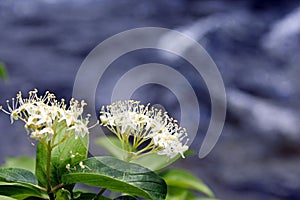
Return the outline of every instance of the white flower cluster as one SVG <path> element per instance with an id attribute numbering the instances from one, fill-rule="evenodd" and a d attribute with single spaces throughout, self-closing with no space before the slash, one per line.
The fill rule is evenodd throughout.
<path id="1" fill-rule="evenodd" d="M 151 142 L 155 145 L 151 148 L 156 148 L 158 155 L 166 155 L 171 158 L 179 154 L 184 157 L 183 153 L 188 149 L 187 143 L 188 141 L 186 130 L 183 128 L 178 126 L 177 121 L 169 117 L 167 113 L 153 107 L 149 108 L 149 104 L 146 106 L 140 104 L 140 102 L 131 100 L 121 101 L 116 102 L 111 105 L 105 107 L 103 106 L 100 112 L 100 118 L 101 124 L 122 138 L 122 135 L 129 135 L 138 138 L 151 139 Z"/>
<path id="2" fill-rule="evenodd" d="M 36 89 L 29 92 L 29 98 L 23 98 L 21 92 L 18 93 L 16 99 L 12 98 L 12 105 L 9 105 L 9 100 L 7 103 L 8 111 L 0 107 L 1 110 L 10 115 L 11 123 L 15 120 L 21 120 L 25 122 L 25 128 L 32 138 L 39 140 L 45 138 L 50 141 L 56 133 L 64 128 L 70 133 L 74 130 L 76 139 L 80 135 L 83 137 L 89 133 L 87 125 L 89 121 L 89 116 L 82 118 L 83 108 L 86 105 L 84 101 L 80 102 L 71 98 L 69 107 L 68 108 L 63 99 L 61 101 L 57 101 L 55 95 L 47 91 L 44 96 L 38 96 L 38 90 Z M 65 120 L 65 127 L 61 127 L 60 124 Z"/>

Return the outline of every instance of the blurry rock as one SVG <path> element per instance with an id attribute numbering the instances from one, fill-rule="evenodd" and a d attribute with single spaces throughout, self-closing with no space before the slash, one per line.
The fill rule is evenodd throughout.
<path id="1" fill-rule="evenodd" d="M 228 106 L 229 112 L 236 116 L 236 117 L 240 119 L 240 123 L 250 132 L 262 133 L 263 134 L 271 140 L 271 138 L 278 137 L 278 135 L 286 137 L 292 141 L 297 140 L 300 144 L 300 136 L 299 132 L 300 128 L 300 118 L 291 108 L 287 108 L 276 104 L 271 101 L 258 98 L 250 95 L 238 90 L 231 89 L 227 90 L 228 100 Z"/>
<path id="2" fill-rule="evenodd" d="M 288 61 L 296 57 L 300 58 L 300 55 L 294 52 L 300 52 L 300 25 L 299 21 L 300 17 L 300 6 L 292 12 L 287 15 L 282 19 L 277 21 L 272 25 L 270 30 L 268 34 L 262 39 L 262 45 L 273 55 L 282 59 L 283 60 Z"/>
<path id="3" fill-rule="evenodd" d="M 210 34 L 218 31 L 224 33 L 225 37 L 228 33 L 232 34 L 236 34 L 236 37 L 240 37 L 244 35 L 245 28 L 243 30 L 243 25 L 247 24 L 251 18 L 247 12 L 247 11 L 240 8 L 239 11 L 236 11 L 221 13 L 214 14 L 201 18 L 195 22 L 177 28 L 178 31 L 189 36 L 197 41 L 201 41 L 201 43 L 205 48 L 206 46 L 205 38 Z M 160 46 L 166 46 L 170 48 L 174 48 L 183 54 L 190 48 L 189 44 L 185 44 L 184 42 L 179 40 L 177 41 L 173 41 L 172 34 L 166 35 L 160 39 Z M 175 56 L 170 59 L 176 59 Z"/>
<path id="4" fill-rule="evenodd" d="M 287 99 L 292 97 L 295 93 L 297 89 L 293 81 L 289 75 L 289 70 L 293 73 L 297 72 L 292 69 L 286 70 L 277 70 L 275 67 L 264 66 L 259 68 L 251 68 L 245 69 L 240 71 L 241 76 L 236 77 L 234 81 L 237 87 L 242 90 L 254 96 L 263 98 L 272 99 L 277 99 L 280 101 L 284 101 Z M 263 61 L 257 61 L 261 63 Z"/>

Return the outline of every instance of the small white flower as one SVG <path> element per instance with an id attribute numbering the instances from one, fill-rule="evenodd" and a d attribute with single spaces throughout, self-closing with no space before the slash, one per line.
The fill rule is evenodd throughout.
<path id="1" fill-rule="evenodd" d="M 83 170 L 85 167 L 85 166 L 82 161 L 79 163 L 79 165 Z"/>
<path id="2" fill-rule="evenodd" d="M 86 122 L 83 122 L 79 120 L 76 121 L 73 126 L 69 129 L 67 130 L 74 130 L 75 132 L 75 138 L 77 139 L 79 135 L 82 137 L 83 137 L 87 134 L 89 133 L 89 128 L 87 126 L 88 121 L 86 118 Z"/>
<path id="3" fill-rule="evenodd" d="M 11 123 L 12 124 L 14 120 L 18 120 L 19 116 L 19 112 L 17 108 L 16 110 L 13 110 L 10 115 Z"/>
<path id="4" fill-rule="evenodd" d="M 40 132 L 42 133 L 40 134 L 46 134 L 53 135 L 54 133 L 53 129 L 49 127 L 47 127 L 43 128 Z"/>
<path id="5" fill-rule="evenodd" d="M 71 165 L 69 164 L 68 165 L 67 163 L 66 168 L 69 172 L 70 170 Z"/>
<path id="6" fill-rule="evenodd" d="M 70 111 L 65 111 L 67 112 L 63 113 L 63 115 L 61 119 L 61 121 L 65 120 L 67 125 L 67 126 L 71 126 L 74 125 L 74 124 L 76 120 L 75 116 L 73 115 L 72 114 Z"/>
<path id="7" fill-rule="evenodd" d="M 10 115 L 11 120 L 12 124 L 14 120 L 20 120 L 24 121 L 26 130 L 32 138 L 37 139 L 45 139 L 50 140 L 54 137 L 57 132 L 56 128 L 60 127 L 61 130 L 60 124 L 65 122 L 65 127 L 68 131 L 64 132 L 71 135 L 72 131 L 76 138 L 80 135 L 83 137 L 89 133 L 88 122 L 88 117 L 84 118 L 82 117 L 83 111 L 83 107 L 87 104 L 83 101 L 79 102 L 75 99 L 71 99 L 69 107 L 65 104 L 65 100 L 63 99 L 60 101 L 56 100 L 55 95 L 47 91 L 44 96 L 38 96 L 38 90 L 36 89 L 29 92 L 29 98 L 23 98 L 21 92 L 17 93 L 16 101 L 13 97 L 11 106 L 7 100 L 7 105 L 8 111 L 0 107 L 2 111 Z"/>
<path id="8" fill-rule="evenodd" d="M 100 117 L 101 125 L 105 126 L 120 138 L 124 138 L 128 140 L 128 137 L 123 136 L 132 136 L 134 141 L 144 141 L 148 139 L 154 144 L 152 145 L 148 145 L 146 150 L 138 152 L 155 151 L 159 153 L 157 154 L 173 157 L 180 153 L 183 158 L 183 154 L 188 148 L 187 144 L 188 140 L 186 130 L 183 128 L 178 126 L 177 121 L 169 117 L 167 113 L 152 107 L 141 105 L 139 101 L 128 100 L 126 101 L 119 101 L 102 108 L 100 112 Z M 120 141 L 126 144 L 127 141 Z"/>
<path id="9" fill-rule="evenodd" d="M 31 135 L 32 138 L 41 138 L 41 136 L 44 136 L 39 132 L 41 131 L 36 130 L 32 132 Z"/>
<path id="10" fill-rule="evenodd" d="M 80 168 L 83 169 L 87 169 L 92 170 L 86 165 L 84 165 L 82 161 L 79 163 Z"/>
<path id="11" fill-rule="evenodd" d="M 47 140 L 50 140 L 52 136 L 54 133 L 53 129 L 52 129 L 48 127 L 45 128 L 41 129 L 43 130 L 36 130 L 31 133 L 31 137 L 36 139 L 43 138 L 47 138 Z"/>

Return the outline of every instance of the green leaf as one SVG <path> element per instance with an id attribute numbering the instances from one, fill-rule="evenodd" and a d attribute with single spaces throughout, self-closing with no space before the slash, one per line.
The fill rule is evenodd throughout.
<path id="1" fill-rule="evenodd" d="M 29 184 L 37 185 L 38 182 L 37 179 L 33 173 L 27 170 L 18 168 L 0 168 L 0 181 L 16 182 L 31 183 Z"/>
<path id="2" fill-rule="evenodd" d="M 7 168 L 13 167 L 16 168 L 20 168 L 28 170 L 32 172 L 34 172 L 35 166 L 35 159 L 31 157 L 24 156 L 20 157 L 10 157 L 6 158 L 5 164 L 1 166 Z"/>
<path id="3" fill-rule="evenodd" d="M 169 159 L 166 155 L 150 154 L 137 159 L 130 162 L 135 163 L 145 167 L 153 171 L 156 171 L 166 167 L 173 163 L 180 158 L 182 157 L 179 155 L 171 159 Z M 113 156 L 119 159 L 122 159 L 123 152 L 121 148 L 121 144 L 118 138 L 113 136 L 109 136 L 107 137 L 101 137 L 96 140 L 96 144 L 97 144 L 103 147 L 108 152 Z"/>
<path id="4" fill-rule="evenodd" d="M 16 200 L 16 199 L 11 197 L 0 195 L 0 199 L 3 200 Z"/>
<path id="5" fill-rule="evenodd" d="M 168 187 L 171 186 L 178 188 L 191 189 L 198 191 L 210 197 L 214 197 L 213 193 L 202 181 L 197 178 L 192 174 L 186 171 L 177 169 L 173 169 L 163 172 L 161 175 L 167 183 Z"/>
<path id="6" fill-rule="evenodd" d="M 39 183 L 38 184 L 43 187 L 46 187 L 47 183 L 46 172 L 46 165 L 47 151 L 46 151 L 44 146 L 40 143 L 37 145 L 36 156 L 36 169 L 35 173 L 37 177 Z"/>
<path id="7" fill-rule="evenodd" d="M 62 177 L 63 183 L 69 184 L 78 182 L 92 186 L 96 186 L 109 189 L 116 192 L 120 192 L 135 196 L 139 196 L 147 199 L 151 199 L 160 200 L 165 199 L 167 190 L 166 185 L 163 179 L 153 172 L 139 165 L 132 163 L 128 163 L 117 159 L 112 157 L 94 157 L 83 161 L 83 166 L 76 165 L 76 169 L 67 174 Z"/>
<path id="8" fill-rule="evenodd" d="M 56 199 L 61 200 L 69 200 L 73 199 L 71 197 L 71 193 L 67 190 L 63 188 L 59 190 L 56 192 Z"/>
<path id="9" fill-rule="evenodd" d="M 193 193 L 192 195 L 189 195 L 190 191 L 185 189 L 172 187 L 168 186 L 168 191 L 166 200 L 180 200 L 187 199 L 192 200 L 190 199 L 194 197 Z"/>
<path id="10" fill-rule="evenodd" d="M 113 156 L 117 158 L 122 160 L 123 150 L 121 148 L 121 144 L 120 140 L 116 137 L 112 136 L 107 136 L 105 137 L 101 137 L 96 139 L 95 143 L 101 146 L 109 153 Z"/>
<path id="11" fill-rule="evenodd" d="M 22 200 L 29 197 L 38 197 L 41 199 L 47 199 L 48 197 L 48 195 L 43 191 L 32 185 L 24 183 L 16 183 L 0 182 L 0 195 L 8 196 L 15 199 Z"/>
<path id="12" fill-rule="evenodd" d="M 0 194 L 3 195 L 10 196 L 17 199 L 22 199 L 22 200 L 28 197 L 33 197 L 31 196 L 42 198 L 47 197 L 46 193 L 39 188 L 37 179 L 33 173 L 27 170 L 18 168 L 0 168 L 0 182 Z"/>
<path id="13" fill-rule="evenodd" d="M 136 160 L 133 160 L 132 162 L 148 168 L 153 171 L 156 171 L 166 167 L 170 165 L 176 161 L 177 160 L 181 158 L 181 156 L 180 155 L 174 156 L 176 157 L 170 159 L 165 155 L 151 154 L 140 158 Z"/>
<path id="14" fill-rule="evenodd" d="M 6 68 L 4 64 L 5 63 L 0 62 L 0 78 L 4 80 L 7 80 L 8 77 Z"/>
<path id="15" fill-rule="evenodd" d="M 24 199 L 25 200 L 41 200 L 41 198 L 39 197 L 35 197 L 31 196 Z M 46 197 L 44 198 L 48 200 L 49 198 L 50 197 Z"/>
<path id="16" fill-rule="evenodd" d="M 157 171 L 166 167 L 170 165 L 176 161 L 180 159 L 182 159 L 181 156 L 182 155 L 178 155 L 173 158 L 169 158 L 169 157 L 165 155 L 151 154 L 149 155 L 148 155 L 132 161 L 132 162 L 143 166 L 153 171 Z M 188 150 L 184 153 L 185 157 L 186 157 L 192 154 L 193 154 L 193 152 L 192 150 Z"/>
<path id="17" fill-rule="evenodd" d="M 170 187 L 169 185 L 168 190 L 168 192 L 166 200 L 181 200 L 185 199 L 192 200 L 216 200 L 215 198 L 201 197 L 197 197 L 192 191 L 182 188 L 174 187 Z"/>
<path id="18" fill-rule="evenodd" d="M 52 151 L 51 158 L 51 185 L 53 186 L 58 185 L 61 181 L 61 176 L 67 172 L 66 164 L 74 165 L 87 158 L 88 148 L 88 142 L 89 138 L 87 134 L 84 138 L 80 137 L 75 139 L 74 131 L 71 136 L 67 138 L 64 142 L 55 147 Z M 36 175 L 38 179 L 41 186 L 46 187 L 47 183 L 46 174 L 47 150 L 45 146 L 41 143 L 37 144 L 36 161 Z M 66 128 L 65 121 L 60 122 L 60 131 L 55 139 L 56 142 L 62 140 L 65 135 L 68 134 Z"/>
<path id="19" fill-rule="evenodd" d="M 89 200 L 93 199 L 96 195 L 97 194 L 91 193 L 83 193 L 75 192 L 74 195 L 75 199 L 78 200 L 76 199 L 81 200 Z M 99 200 L 112 200 L 112 199 L 102 196 L 101 196 Z"/>
<path id="20" fill-rule="evenodd" d="M 115 200 L 136 200 L 138 199 L 132 196 L 126 195 L 125 196 L 121 196 L 114 199 Z"/>

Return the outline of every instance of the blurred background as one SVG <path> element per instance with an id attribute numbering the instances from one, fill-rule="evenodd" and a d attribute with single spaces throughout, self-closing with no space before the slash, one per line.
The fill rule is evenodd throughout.
<path id="1" fill-rule="evenodd" d="M 222 75 L 226 89 L 228 105 L 226 122 L 221 138 L 211 153 L 205 159 L 199 159 L 196 155 L 176 163 L 174 167 L 182 167 L 191 171 L 211 187 L 219 199 L 232 200 L 288 199 L 293 200 L 300 199 L 300 120 L 299 115 L 300 103 L 299 68 L 300 58 L 300 2 L 295 0 L 288 1 L 254 0 L 235 1 L 231 0 L 206 0 L 202 1 L 190 0 L 156 0 L 152 1 L 130 0 L 113 1 L 107 0 L 0 0 L 0 59 L 7 66 L 8 80 L 0 82 L 0 101 L 2 105 L 20 90 L 26 93 L 36 87 L 42 92 L 49 89 L 60 98 L 70 99 L 76 74 L 83 60 L 94 47 L 109 37 L 122 31 L 138 27 L 155 26 L 168 28 L 186 33 L 196 40 L 206 49 L 217 65 Z M 197 153 L 210 119 L 210 99 L 205 84 L 188 63 L 184 60 L 157 50 L 145 49 L 122 56 L 112 64 L 99 84 L 96 97 L 98 106 L 108 103 L 114 83 L 127 71 L 137 65 L 152 62 L 163 63 L 173 67 L 186 77 L 194 89 L 200 103 L 201 119 L 199 132 L 191 147 Z M 4 163 L 6 156 L 34 155 L 36 148 L 32 147 L 21 122 L 10 125 L 9 117 L 2 113 L 0 117 L 0 164 Z M 162 104 L 177 119 L 180 115 L 176 98 L 168 89 L 155 85 L 145 85 L 135 92 L 134 97 L 153 104 Z"/>

